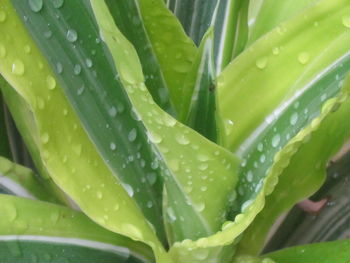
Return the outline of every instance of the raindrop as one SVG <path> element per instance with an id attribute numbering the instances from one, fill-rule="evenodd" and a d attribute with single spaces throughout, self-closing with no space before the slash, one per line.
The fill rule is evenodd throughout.
<path id="1" fill-rule="evenodd" d="M 154 143 L 158 144 L 162 142 L 162 137 L 159 135 L 155 133 L 148 133 L 148 139 L 153 143 Z"/>
<path id="2" fill-rule="evenodd" d="M 81 66 L 78 64 L 75 65 L 73 70 L 75 75 L 79 75 L 81 72 Z"/>
<path id="3" fill-rule="evenodd" d="M 135 140 L 137 136 L 137 132 L 135 128 L 134 128 L 129 132 L 128 136 L 128 140 L 131 142 L 135 141 Z"/>
<path id="4" fill-rule="evenodd" d="M 43 133 L 41 136 L 41 140 L 43 144 L 45 144 L 49 142 L 49 134 L 47 133 Z"/>
<path id="5" fill-rule="evenodd" d="M 28 2 L 30 9 L 34 12 L 39 12 L 43 7 L 43 0 L 28 0 Z"/>
<path id="6" fill-rule="evenodd" d="M 305 65 L 309 61 L 310 57 L 309 53 L 305 52 L 303 52 L 298 55 L 298 60 L 301 64 Z"/>
<path id="7" fill-rule="evenodd" d="M 257 150 L 260 152 L 262 152 L 264 147 L 263 143 L 260 142 L 257 146 Z"/>
<path id="8" fill-rule="evenodd" d="M 67 32 L 66 36 L 68 41 L 70 42 L 74 42 L 76 41 L 78 37 L 77 32 L 73 29 L 69 29 Z"/>
<path id="9" fill-rule="evenodd" d="M 91 59 L 87 58 L 85 61 L 87 67 L 90 68 L 91 68 L 93 64 Z"/>
<path id="10" fill-rule="evenodd" d="M 251 170 L 250 169 L 247 173 L 246 178 L 248 182 L 252 182 L 253 178 L 253 174 Z"/>
<path id="11" fill-rule="evenodd" d="M 272 141 L 272 145 L 274 148 L 278 146 L 280 142 L 281 137 L 280 136 L 279 134 L 275 134 L 277 135 L 273 136 Z"/>
<path id="12" fill-rule="evenodd" d="M 290 123 L 291 125 L 295 125 L 297 123 L 298 119 L 298 114 L 299 113 L 295 112 L 291 115 L 290 119 Z"/>
<path id="13" fill-rule="evenodd" d="M 29 45 L 25 45 L 24 47 L 24 51 L 27 55 L 28 54 L 31 52 L 31 47 Z"/>
<path id="14" fill-rule="evenodd" d="M 23 62 L 20 60 L 16 59 L 16 61 L 15 59 L 12 65 L 12 73 L 16 75 L 23 75 L 25 71 L 25 68 Z"/>
<path id="15" fill-rule="evenodd" d="M 152 201 L 148 201 L 146 205 L 148 208 L 152 208 L 153 206 L 153 202 Z"/>
<path id="16" fill-rule="evenodd" d="M 123 188 L 126 190 L 127 194 L 131 197 L 133 197 L 134 193 L 134 191 L 132 187 L 133 186 L 131 186 L 128 184 L 126 184 L 122 183 Z"/>
<path id="17" fill-rule="evenodd" d="M 170 221 L 171 222 L 175 222 L 177 218 L 176 217 L 174 210 L 170 207 L 168 207 L 167 210 L 167 214 Z"/>
<path id="18" fill-rule="evenodd" d="M 279 55 L 280 51 L 280 48 L 279 47 L 275 47 L 272 49 L 272 53 L 275 55 Z"/>
<path id="19" fill-rule="evenodd" d="M 190 142 L 188 138 L 183 134 L 176 134 L 175 137 L 176 140 L 179 144 L 184 145 L 188 145 Z"/>
<path id="20" fill-rule="evenodd" d="M 52 31 L 48 30 L 49 31 L 44 32 L 44 37 L 48 39 L 52 37 Z"/>
<path id="21" fill-rule="evenodd" d="M 61 63 L 59 62 L 57 62 L 56 65 L 56 70 L 58 74 L 61 74 L 63 71 L 63 67 Z"/>
<path id="22" fill-rule="evenodd" d="M 110 148 L 112 151 L 116 150 L 116 144 L 113 142 L 110 143 Z"/>
<path id="23" fill-rule="evenodd" d="M 102 199 L 103 197 L 103 195 L 101 191 L 97 191 L 96 194 L 96 196 L 98 199 Z"/>
<path id="24" fill-rule="evenodd" d="M 263 57 L 259 59 L 256 61 L 256 64 L 257 68 L 262 69 L 266 68 L 268 61 L 269 60 L 265 57 Z"/>
<path id="25" fill-rule="evenodd" d="M 117 114 L 117 110 L 113 105 L 110 109 L 109 107 L 108 113 L 111 117 L 115 117 Z"/>
<path id="26" fill-rule="evenodd" d="M 266 157 L 263 153 L 260 157 L 260 162 L 263 163 L 265 162 L 266 158 Z"/>
<path id="27" fill-rule="evenodd" d="M 80 87 L 77 91 L 77 95 L 79 96 L 84 92 L 85 88 L 85 86 L 84 85 Z"/>
<path id="28" fill-rule="evenodd" d="M 49 76 L 51 75 L 47 76 L 46 80 L 48 85 L 48 89 L 51 90 L 55 89 L 56 85 L 56 83 L 55 79 L 51 76 Z"/>
<path id="29" fill-rule="evenodd" d="M 205 204 L 203 203 L 199 203 L 195 205 L 194 206 L 196 211 L 198 212 L 202 212 L 205 208 Z"/>
<path id="30" fill-rule="evenodd" d="M 207 169 L 208 168 L 208 164 L 207 163 L 203 163 L 199 165 L 198 168 L 199 170 L 203 171 Z"/>

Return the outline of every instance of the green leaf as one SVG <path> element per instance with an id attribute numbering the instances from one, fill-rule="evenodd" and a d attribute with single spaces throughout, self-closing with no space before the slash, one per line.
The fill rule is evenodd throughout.
<path id="1" fill-rule="evenodd" d="M 174 106 L 177 113 L 181 112 L 182 99 L 181 95 L 183 90 L 183 84 L 187 75 L 196 56 L 197 50 L 193 42 L 185 33 L 180 23 L 167 7 L 162 0 L 136 0 L 142 17 L 144 27 L 148 34 L 149 42 L 158 61 L 163 76 L 168 88 L 170 94 L 170 98 Z M 138 47 L 133 40 L 131 42 L 136 48 L 139 54 Z M 147 73 L 148 72 L 144 72 L 146 77 L 146 84 L 148 88 Z M 141 55 L 141 63 L 145 63 Z"/>
<path id="2" fill-rule="evenodd" d="M 19 12 L 30 19 L 25 23 L 41 50 L 49 59 L 52 68 L 56 70 L 57 81 L 64 89 L 81 119 L 84 126 L 106 163 L 131 196 L 136 200 L 146 218 L 154 225 L 161 240 L 165 240 L 162 220 L 161 201 L 162 183 L 160 177 L 160 170 L 155 163 L 156 157 L 143 133 L 143 126 L 136 118 L 131 105 L 119 81 L 115 80 L 116 72 L 112 72 L 114 67 L 108 60 L 103 43 L 95 43 L 101 41 L 89 3 L 86 1 L 82 4 L 78 1 L 65 2 L 63 6 L 57 9 L 52 2 L 46 3 L 44 9 L 38 14 L 31 11 L 28 3 L 24 4 L 20 1 L 13 1 Z M 77 154 L 83 151 L 84 145 L 78 143 L 74 147 Z M 52 36 L 47 39 L 43 31 L 51 32 Z M 83 28 L 79 27 L 87 20 L 92 21 Z M 61 112 L 63 119 L 67 109 L 62 107 Z M 81 13 L 72 19 L 73 12 Z M 60 20 L 56 19 L 56 14 L 60 15 Z M 47 21 L 52 21 L 48 29 Z M 146 188 L 148 191 L 139 191 Z"/>
<path id="3" fill-rule="evenodd" d="M 252 22 L 249 28 L 249 36 L 248 45 L 252 44 L 259 38 L 270 31 L 281 23 L 286 21 L 291 18 L 297 15 L 307 8 L 312 8 L 312 5 L 319 0 L 289 0 L 281 1 L 267 0 L 263 0 L 258 12 L 253 16 L 249 18 L 253 21 Z"/>
<path id="4" fill-rule="evenodd" d="M 71 201 L 53 181 L 49 176 L 48 172 L 41 158 L 39 150 L 40 139 L 34 119 L 33 113 L 28 104 L 1 76 L 2 86 L 1 84 L 1 89 L 8 108 L 14 120 L 16 127 L 11 127 L 14 125 L 12 122 L 8 123 L 10 125 L 11 139 L 11 143 L 14 148 L 12 151 L 16 158 L 19 158 L 23 155 L 22 137 L 26 145 L 30 153 L 32 159 L 35 165 L 35 168 L 42 179 L 40 180 L 45 188 L 57 202 L 73 207 L 76 206 Z M 17 134 L 17 128 L 23 136 L 21 137 Z M 18 151 L 17 147 L 21 149 L 22 151 Z"/>
<path id="5" fill-rule="evenodd" d="M 58 203 L 59 202 L 55 196 L 47 190 L 43 181 L 38 178 L 31 170 L 25 167 L 16 164 L 7 159 L 0 156 L 0 187 L 7 193 L 23 197 Z"/>
<path id="6" fill-rule="evenodd" d="M 0 72 L 25 100 L 33 114 L 40 141 L 39 149 L 44 163 L 50 175 L 58 185 L 76 201 L 80 208 L 95 221 L 112 231 L 147 243 L 155 250 L 160 261 L 171 262 L 161 246 L 154 232 L 136 204 L 129 196 L 120 183 L 113 175 L 99 155 L 94 146 L 80 124 L 80 121 L 68 103 L 48 64 L 29 36 L 9 1 L 1 1 L 0 8 L 6 13 L 6 20 L 0 25 L 0 32 L 7 38 L 0 41 L 6 51 L 6 55 L 0 62 Z M 62 109 L 56 109 L 58 104 Z"/>
<path id="7" fill-rule="evenodd" d="M 235 173 L 237 162 L 235 156 L 200 136 L 191 129 L 182 125 L 155 105 L 143 82 L 142 74 L 136 52 L 115 26 L 104 3 L 92 1 L 92 5 L 104 40 L 108 47 L 114 60 L 122 82 L 132 102 L 136 114 L 145 127 L 150 141 L 159 156 L 160 165 L 162 165 L 166 192 L 166 200 L 169 207 L 165 211 L 170 222 L 174 231 L 170 235 L 170 239 L 176 241 L 185 238 L 195 239 L 216 231 L 225 219 L 226 211 L 226 204 L 233 190 L 236 180 Z M 180 221 L 195 222 L 192 226 L 184 224 Z M 221 161 L 215 156 L 221 156 Z M 211 197 L 215 195 L 215 200 Z M 175 213 L 175 218 L 171 215 Z"/>
<path id="8" fill-rule="evenodd" d="M 272 253 L 265 255 L 271 258 L 277 263 L 292 263 L 296 262 L 301 263 L 317 262 L 322 263 L 330 263 L 328 262 L 337 263 L 342 263 L 350 261 L 350 250 L 349 252 L 350 240 L 341 240 L 343 241 L 338 241 L 322 243 L 300 246 L 285 249 Z"/>
<path id="9" fill-rule="evenodd" d="M 213 14 L 219 0 L 205 1 L 207 0 L 169 0 L 167 5 L 179 19 L 186 32 L 194 41 L 199 46 L 202 40 L 202 39 L 209 28 L 211 24 Z"/>
<path id="10" fill-rule="evenodd" d="M 215 69 L 213 55 L 213 29 L 211 28 L 206 34 L 203 39 L 197 56 L 192 68 L 184 84 L 186 88 L 183 91 L 183 111 L 180 117 L 180 119 L 190 127 L 209 139 L 215 142 L 217 135 L 215 115 L 216 106 L 215 97 Z"/>
<path id="11" fill-rule="evenodd" d="M 42 202 L 5 195 L 0 195 L 1 206 L 0 207 L 0 249 L 2 257 L 2 262 L 31 262 L 32 258 L 41 258 L 45 262 L 52 262 L 57 256 L 68 257 L 65 259 L 83 258 L 85 263 L 89 256 L 93 259 L 98 255 L 109 262 L 113 258 L 115 259 L 119 257 L 124 258 L 128 256 L 132 258 L 141 258 L 143 262 L 152 261 L 152 255 L 147 247 L 141 243 L 135 242 L 127 238 L 108 231 L 92 222 L 90 219 L 80 212 L 69 209 L 64 207 Z M 62 254 L 62 249 L 65 249 L 67 253 Z"/>
<path id="12" fill-rule="evenodd" d="M 145 25 L 136 0 L 128 1 L 122 1 L 108 0 L 106 3 L 111 13 L 116 24 L 123 34 L 134 46 L 140 59 L 145 77 L 146 85 L 154 100 L 161 108 L 174 115 L 174 109 L 170 102 L 168 85 L 164 78 L 163 72 L 158 60 L 158 57 L 164 54 L 157 52 L 157 42 L 151 42 L 148 32 L 145 27 Z M 169 33 L 171 38 L 174 31 L 169 31 Z M 178 62 L 172 61 L 173 65 Z M 166 13 L 165 9 L 161 10 Z"/>
<path id="13" fill-rule="evenodd" d="M 5 105 L 2 96 L 1 92 L 0 95 L 0 140 L 1 138 L 0 147 L 0 155 L 3 156 L 10 158 L 9 157 L 11 156 L 9 143 L 8 142 L 8 137 L 6 129 L 5 110 Z"/>

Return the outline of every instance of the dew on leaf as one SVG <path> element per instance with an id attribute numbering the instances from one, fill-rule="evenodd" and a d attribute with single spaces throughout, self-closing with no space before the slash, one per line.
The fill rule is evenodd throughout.
<path id="1" fill-rule="evenodd" d="M 69 29 L 66 34 L 66 37 L 69 42 L 74 42 L 78 39 L 78 35 L 76 31 L 76 30 L 73 29 Z"/>
<path id="2" fill-rule="evenodd" d="M 23 75 L 25 71 L 25 67 L 22 61 L 18 59 L 14 60 L 14 61 L 12 65 L 12 73 L 15 75 L 19 75 L 19 76 Z"/>
<path id="3" fill-rule="evenodd" d="M 43 0 L 28 0 L 28 2 L 30 9 L 34 12 L 39 12 L 43 7 Z"/>

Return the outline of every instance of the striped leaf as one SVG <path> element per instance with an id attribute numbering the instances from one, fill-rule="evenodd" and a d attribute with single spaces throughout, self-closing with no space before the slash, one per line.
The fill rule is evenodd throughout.
<path id="1" fill-rule="evenodd" d="M 152 255 L 147 247 L 141 244 L 103 229 L 94 223 L 82 213 L 64 207 L 42 202 L 36 201 L 5 195 L 0 195 L 1 206 L 0 207 L 0 242 L 1 262 L 57 262 L 68 262 L 72 261 L 81 262 L 98 262 L 101 260 L 104 262 L 152 262 Z"/>
<path id="2" fill-rule="evenodd" d="M 0 62 L 0 72 L 22 97 L 29 106 L 33 114 L 39 139 L 39 152 L 50 175 L 58 185 L 76 201 L 80 208 L 94 220 L 109 229 L 116 232 L 147 243 L 157 251 L 157 256 L 163 260 L 167 257 L 151 227 L 144 217 L 136 203 L 128 194 L 129 187 L 124 187 L 107 166 L 96 150 L 95 146 L 82 128 L 80 121 L 65 97 L 54 73 L 28 34 L 13 7 L 9 1 L 2 1 L 0 7 L 6 15 L 6 19 L 0 28 L 1 34 L 8 37 L 0 42 L 6 50 L 6 55 Z M 28 5 L 26 11 L 33 12 Z M 60 105 L 61 109 L 57 110 L 57 105 Z M 64 125 L 55 125 L 58 123 L 64 123 Z M 16 42 L 11 40 L 16 37 Z M 73 79 L 71 74 L 68 79 Z M 110 141 L 107 148 L 110 149 Z M 51 104 L 51 100 L 56 102 Z"/>

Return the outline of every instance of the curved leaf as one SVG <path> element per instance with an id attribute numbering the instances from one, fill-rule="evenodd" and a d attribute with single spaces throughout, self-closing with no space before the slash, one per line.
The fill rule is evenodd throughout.
<path id="1" fill-rule="evenodd" d="M 55 196 L 54 196 L 49 192 L 45 189 L 45 186 L 42 181 L 39 180 L 31 170 L 25 167 L 16 164 L 7 159 L 0 156 L 0 187 L 7 193 L 15 195 L 32 199 L 37 199 L 45 201 L 54 202 L 58 202 Z"/>
<path id="2" fill-rule="evenodd" d="M 259 38 L 274 28 L 281 23 L 286 21 L 306 9 L 319 0 L 287 0 L 283 1 L 263 0 L 258 12 L 250 19 L 254 19 L 254 23 L 250 26 L 249 31 L 249 36 L 248 45 L 252 44 Z"/>
<path id="3" fill-rule="evenodd" d="M 159 242 L 154 232 L 135 203 L 117 180 L 96 151 L 94 146 L 81 126 L 78 118 L 73 111 L 56 80 L 46 61 L 28 35 L 11 4 L 7 1 L 1 1 L 0 7 L 6 15 L 6 20 L 0 24 L 0 33 L 7 37 L 0 42 L 6 50 L 6 56 L 1 60 L 0 71 L 6 79 L 26 101 L 31 108 L 34 116 L 37 129 L 40 136 L 40 153 L 50 175 L 59 186 L 75 200 L 81 209 L 94 220 L 110 230 L 147 243 L 157 252 L 157 257 L 166 262 L 170 262 Z M 30 53 L 26 51 L 25 46 L 29 47 Z M 60 105 L 61 109 L 57 111 L 57 105 Z"/>
<path id="4" fill-rule="evenodd" d="M 340 241 L 321 243 L 308 245 L 289 248 L 279 251 L 265 255 L 271 258 L 277 263 L 292 263 L 296 262 L 301 263 L 317 262 L 322 263 L 330 263 L 328 262 L 337 263 L 342 263 L 350 261 L 350 249 L 349 251 L 350 241 L 345 239 L 344 241 Z"/>
<path id="5" fill-rule="evenodd" d="M 197 52 L 196 48 L 193 42 L 185 33 L 180 23 L 166 6 L 163 0 L 137 0 L 141 15 L 143 19 L 144 25 L 157 57 L 165 80 L 168 86 L 171 100 L 173 103 L 177 113 L 181 112 L 182 99 L 181 95 L 183 90 L 183 84 L 187 74 L 190 70 Z"/>
<path id="6" fill-rule="evenodd" d="M 147 247 L 141 243 L 135 242 L 127 238 L 108 231 L 92 222 L 91 220 L 81 213 L 64 207 L 42 202 L 36 201 L 5 195 L 0 195 L 1 206 L 0 207 L 0 249 L 2 257 L 2 261 L 11 259 L 17 262 L 23 262 L 30 257 L 32 252 L 38 252 L 40 248 L 49 250 L 41 250 L 41 255 L 52 252 L 51 257 L 55 257 L 59 249 L 63 249 L 72 250 L 73 254 L 69 255 L 65 253 L 60 256 L 79 256 L 81 250 L 90 253 L 94 247 L 94 252 L 98 255 L 108 258 L 116 258 L 119 254 L 122 258 L 128 255 L 146 260 L 152 261 L 152 255 Z M 113 252 L 111 256 L 108 251 Z M 90 254 L 92 258 L 96 257 Z M 48 244 L 46 248 L 44 244 Z"/>
<path id="7" fill-rule="evenodd" d="M 174 231 L 170 237 L 174 240 L 180 240 L 187 237 L 194 239 L 215 232 L 224 220 L 226 213 L 226 203 L 232 193 L 236 180 L 235 173 L 237 162 L 235 156 L 200 136 L 196 132 L 181 124 L 161 110 L 152 100 L 143 82 L 142 72 L 137 65 L 139 64 L 136 52 L 115 26 L 109 16 L 106 6 L 101 2 L 92 1 L 92 5 L 98 21 L 103 38 L 109 49 L 114 60 L 122 82 L 133 104 L 136 115 L 144 125 L 149 136 L 149 140 L 152 144 L 159 157 L 163 170 L 168 207 L 165 211 Z M 181 221 L 196 222 L 191 225 L 184 225 Z M 216 197 L 214 201 L 212 196 L 215 192 Z M 125 51 L 129 55 L 125 58 Z M 214 156 L 221 156 L 221 160 Z"/>

